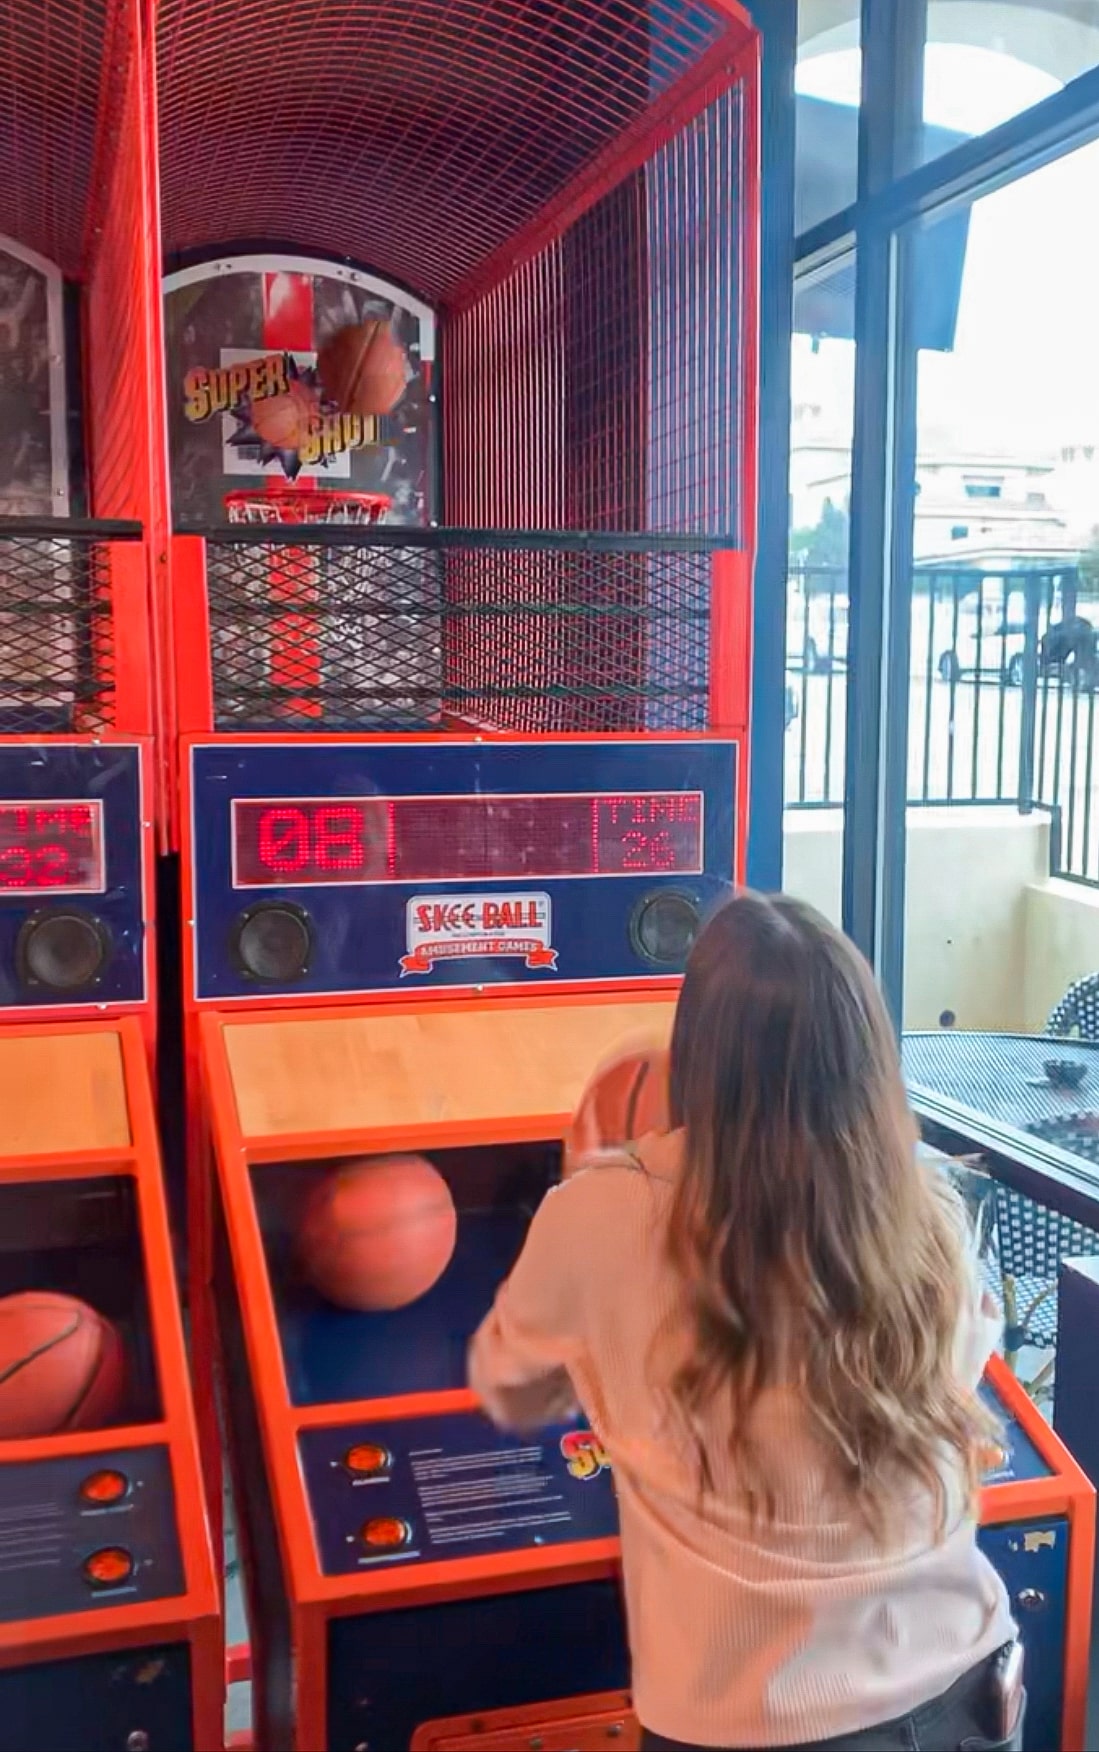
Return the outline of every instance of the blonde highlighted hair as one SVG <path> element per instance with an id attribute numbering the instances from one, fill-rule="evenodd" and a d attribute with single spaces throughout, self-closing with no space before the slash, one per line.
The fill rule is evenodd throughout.
<path id="1" fill-rule="evenodd" d="M 931 1493 L 940 1533 L 946 1516 L 944 1461 L 957 1460 L 972 1491 L 991 1422 L 955 1370 L 956 1342 L 970 1283 L 965 1264 L 965 1217 L 946 1182 L 916 1159 L 916 1128 L 906 1100 L 894 1033 L 869 968 L 848 940 L 798 900 L 738 894 L 710 919 L 691 953 L 678 1005 L 671 1049 L 671 1116 L 685 1131 L 685 1158 L 671 1213 L 667 1246 L 688 1300 L 695 1341 L 673 1371 L 671 1392 L 692 1426 L 715 1396 L 727 1395 L 732 1456 L 757 1512 L 769 1513 L 769 1490 L 751 1448 L 751 1412 L 761 1392 L 780 1383 L 798 1388 L 813 1426 L 875 1531 L 882 1532 L 901 1477 Z M 711 1480 L 707 1456 L 700 1448 L 704 1480 Z"/>

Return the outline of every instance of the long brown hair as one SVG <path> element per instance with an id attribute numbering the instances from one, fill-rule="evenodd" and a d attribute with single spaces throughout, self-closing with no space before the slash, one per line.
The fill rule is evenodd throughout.
<path id="1" fill-rule="evenodd" d="M 954 1454 L 973 1488 L 980 1442 L 990 1431 L 977 1399 L 956 1377 L 954 1348 L 967 1289 L 962 1211 L 942 1178 L 916 1160 L 916 1129 L 905 1097 L 894 1033 L 870 970 L 851 943 L 809 907 L 793 899 L 743 893 L 724 905 L 701 932 L 687 965 L 671 1046 L 671 1121 L 685 1128 L 685 1158 L 670 1217 L 669 1252 L 688 1299 L 696 1340 L 672 1374 L 673 1397 L 692 1425 L 716 1395 L 728 1394 L 732 1451 L 752 1504 L 763 1513 L 772 1499 L 751 1447 L 751 1411 L 763 1390 L 781 1383 L 797 1389 L 815 1429 L 875 1530 L 883 1529 L 899 1473 L 931 1492 L 941 1532 L 946 1509 L 942 1461 Z M 704 1479 L 711 1478 L 705 1451 L 700 1448 Z"/>

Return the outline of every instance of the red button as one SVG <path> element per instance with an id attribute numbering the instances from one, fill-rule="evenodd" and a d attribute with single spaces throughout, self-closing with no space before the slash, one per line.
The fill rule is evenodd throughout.
<path id="1" fill-rule="evenodd" d="M 344 1464 L 350 1472 L 361 1475 L 375 1474 L 386 1470 L 392 1465 L 392 1456 L 384 1447 L 373 1443 L 359 1443 L 349 1448 L 344 1457 Z"/>
<path id="2" fill-rule="evenodd" d="M 392 1517 L 377 1517 L 366 1522 L 361 1530 L 361 1538 L 367 1546 L 377 1549 L 394 1549 L 409 1543 L 411 1536 L 411 1528 L 407 1522 L 401 1519 Z"/>
<path id="3" fill-rule="evenodd" d="M 104 1469 L 93 1473 L 83 1480 L 79 1488 L 80 1497 L 87 1503 L 97 1505 L 106 1505 L 113 1504 L 125 1498 L 129 1491 L 129 1481 L 125 1474 L 113 1469 Z"/>
<path id="4" fill-rule="evenodd" d="M 101 1588 L 117 1587 L 130 1579 L 134 1567 L 132 1555 L 122 1547 L 106 1547 L 92 1553 L 83 1563 L 84 1578 L 94 1587 Z"/>

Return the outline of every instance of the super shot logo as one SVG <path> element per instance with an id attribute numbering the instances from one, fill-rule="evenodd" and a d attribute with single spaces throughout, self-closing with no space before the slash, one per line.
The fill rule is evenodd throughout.
<path id="1" fill-rule="evenodd" d="M 315 367 L 303 364 L 288 352 L 275 352 L 216 367 L 195 367 L 186 374 L 183 386 L 185 419 L 199 425 L 216 416 L 230 416 L 237 424 L 228 442 L 233 449 L 256 458 L 261 467 L 277 460 L 288 479 L 295 479 L 303 467 L 323 467 L 342 454 L 366 448 L 379 443 L 379 423 L 375 416 L 342 413 L 325 402 Z"/>

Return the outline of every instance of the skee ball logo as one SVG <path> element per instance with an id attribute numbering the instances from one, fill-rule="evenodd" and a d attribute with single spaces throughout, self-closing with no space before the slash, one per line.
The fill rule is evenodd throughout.
<path id="1" fill-rule="evenodd" d="M 550 897 L 543 893 L 512 893 L 508 894 L 414 895 L 406 907 L 406 952 L 400 960 L 401 976 L 429 974 L 436 961 L 485 957 L 521 959 L 529 969 L 556 971 L 558 954 L 552 945 L 552 913 Z"/>
<path id="2" fill-rule="evenodd" d="M 342 413 L 324 400 L 313 356 L 274 351 L 211 367 L 199 366 L 188 371 L 183 382 L 184 414 L 189 423 L 199 425 L 217 416 L 228 416 L 237 423 L 227 442 L 234 450 L 255 457 L 261 467 L 276 461 L 288 479 L 295 480 L 302 468 L 325 467 L 341 455 L 373 446 L 380 442 L 377 417 Z"/>

